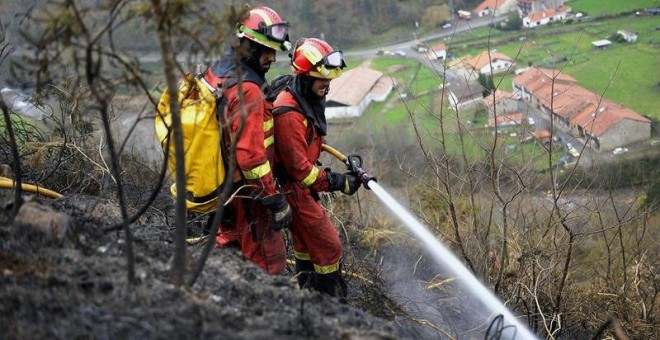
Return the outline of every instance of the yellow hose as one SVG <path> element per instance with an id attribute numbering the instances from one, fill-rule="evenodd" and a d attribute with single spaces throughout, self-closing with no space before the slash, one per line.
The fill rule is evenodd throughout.
<path id="1" fill-rule="evenodd" d="M 63 195 L 54 191 L 41 187 L 29 184 L 22 183 L 21 187 L 23 191 L 25 191 L 43 195 L 47 197 L 55 199 L 63 197 Z M 9 189 L 15 189 L 15 182 L 11 179 L 4 177 L 0 177 L 0 188 Z"/>
<path id="2" fill-rule="evenodd" d="M 347 157 L 341 153 L 341 152 L 330 146 L 326 144 L 322 144 L 322 150 L 323 150 L 329 153 L 335 157 L 339 160 L 345 163 L 346 163 Z"/>

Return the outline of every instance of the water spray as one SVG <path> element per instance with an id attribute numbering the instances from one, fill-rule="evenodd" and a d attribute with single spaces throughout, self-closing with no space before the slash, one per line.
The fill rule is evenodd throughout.
<path id="1" fill-rule="evenodd" d="M 445 246 L 422 224 L 404 207 L 400 204 L 384 189 L 377 183 L 375 178 L 362 169 L 362 159 L 356 155 L 345 156 L 336 149 L 324 144 L 323 149 L 347 165 L 348 169 L 357 173 L 366 189 L 370 189 L 404 224 L 417 240 L 438 264 L 445 264 L 451 273 L 462 280 L 479 301 L 495 313 L 493 321 L 502 322 L 501 328 L 506 330 L 510 337 L 500 337 L 507 339 L 538 339 L 535 335 L 512 314 L 495 295 L 478 280 L 449 249 Z"/>

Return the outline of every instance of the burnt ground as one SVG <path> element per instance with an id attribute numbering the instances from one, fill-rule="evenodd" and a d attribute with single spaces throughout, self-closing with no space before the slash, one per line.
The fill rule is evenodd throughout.
<path id="1" fill-rule="evenodd" d="M 106 200 L 88 196 L 71 196 L 56 200 L 34 198 L 23 206 L 14 223 L 7 222 L 12 202 L 7 190 L 1 190 L 0 202 L 0 320 L 0 339 L 146 339 L 207 338 L 226 339 L 405 339 L 393 322 L 375 317 L 363 311 L 314 292 L 298 289 L 290 276 L 270 276 L 232 249 L 214 250 L 196 284 L 191 288 L 178 288 L 170 283 L 170 267 L 173 248 L 171 231 L 167 230 L 164 216 L 148 214 L 132 226 L 137 284 L 128 284 L 124 233 L 106 230 L 121 220 L 117 205 Z M 202 247 L 189 247 L 190 264 L 199 256 Z"/>

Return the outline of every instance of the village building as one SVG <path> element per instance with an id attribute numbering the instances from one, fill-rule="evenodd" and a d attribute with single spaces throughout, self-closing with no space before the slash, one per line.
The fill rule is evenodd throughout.
<path id="1" fill-rule="evenodd" d="M 445 60 L 447 57 L 447 48 L 445 44 L 443 43 L 439 43 L 434 45 L 430 46 L 427 52 L 427 58 L 432 61 L 437 60 Z"/>
<path id="2" fill-rule="evenodd" d="M 476 16 L 480 17 L 493 16 L 498 16 L 511 11 L 516 10 L 517 6 L 517 0 L 485 0 L 474 9 L 473 12 Z"/>
<path id="3" fill-rule="evenodd" d="M 517 112 L 521 110 L 520 102 L 520 98 L 519 98 L 511 92 L 501 90 L 497 90 L 492 93 L 488 95 L 483 98 L 484 105 L 490 117 L 497 115 L 505 114 L 513 112 Z"/>
<path id="4" fill-rule="evenodd" d="M 546 25 L 555 22 L 563 21 L 571 10 L 571 7 L 560 7 L 556 9 L 546 9 L 544 10 L 531 12 L 523 17 L 523 26 L 527 28 L 533 28 L 539 26 Z"/>
<path id="5" fill-rule="evenodd" d="M 525 118 L 524 113 L 520 112 L 512 112 L 514 113 L 509 113 L 490 117 L 488 125 L 490 127 L 497 127 L 499 128 L 509 126 L 517 126 L 522 124 Z"/>
<path id="6" fill-rule="evenodd" d="M 458 81 L 451 83 L 447 87 L 447 92 L 446 92 L 449 103 L 451 109 L 457 111 L 476 108 L 483 104 L 483 86 L 473 79 L 460 78 Z"/>
<path id="7" fill-rule="evenodd" d="M 327 119 L 357 117 L 361 116 L 364 111 L 372 101 L 384 101 L 391 92 L 394 86 L 394 82 L 392 78 L 385 76 L 380 72 L 366 67 L 357 67 L 344 72 L 341 77 L 332 80 L 329 92 L 326 98 L 326 109 L 325 114 Z"/>
<path id="8" fill-rule="evenodd" d="M 632 32 L 625 30 L 618 30 L 617 33 L 617 35 L 621 36 L 626 42 L 636 42 L 638 37 L 638 34 L 634 32 Z"/>
<path id="9" fill-rule="evenodd" d="M 603 99 L 598 107 L 592 107 L 580 113 L 571 120 L 571 126 L 575 134 L 587 142 L 594 149 L 612 150 L 614 148 L 649 139 L 651 131 L 651 124 L 650 120 L 623 106 L 608 100 Z"/>
<path id="10" fill-rule="evenodd" d="M 501 53 L 495 52 L 483 51 L 478 56 L 466 59 L 465 62 L 466 66 L 474 70 L 479 74 L 486 74 L 484 75 L 501 73 L 511 69 L 514 63 L 512 59 Z"/>
<path id="11" fill-rule="evenodd" d="M 534 110 L 539 116 L 553 120 L 553 126 L 558 132 L 578 138 L 582 142 L 595 150 L 610 150 L 617 147 L 649 139 L 651 134 L 651 124 L 650 120 L 629 109 L 603 98 L 599 95 L 579 86 L 574 78 L 562 74 L 555 70 L 533 68 L 513 78 L 514 94 L 521 98 L 528 106 L 528 110 Z"/>

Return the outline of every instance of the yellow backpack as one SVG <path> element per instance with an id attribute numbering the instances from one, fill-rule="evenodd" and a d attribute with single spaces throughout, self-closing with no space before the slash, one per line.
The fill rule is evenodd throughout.
<path id="1" fill-rule="evenodd" d="M 199 79 L 190 74 L 185 74 L 179 85 L 178 96 L 183 136 L 186 190 L 186 206 L 189 211 L 200 212 L 208 212 L 216 209 L 218 202 L 219 190 L 225 181 L 226 169 L 226 160 L 223 156 L 224 150 L 221 125 L 218 121 L 216 101 L 220 99 Z M 174 142 L 170 139 L 171 133 L 171 124 L 170 97 L 166 88 L 160 98 L 155 119 L 156 135 L 168 160 L 168 167 L 171 177 L 175 179 L 175 171 Z M 171 194 L 176 197 L 176 187 L 174 183 L 170 187 Z"/>

